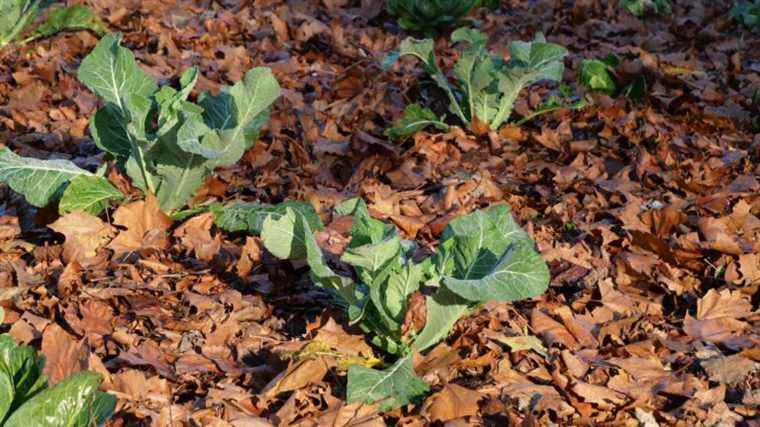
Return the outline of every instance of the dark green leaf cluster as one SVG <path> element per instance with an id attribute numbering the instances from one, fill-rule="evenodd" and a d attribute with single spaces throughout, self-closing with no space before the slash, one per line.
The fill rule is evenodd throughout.
<path id="1" fill-rule="evenodd" d="M 55 427 L 64 425 L 75 427 L 102 426 L 113 413 L 117 399 L 112 395 L 97 390 L 102 380 L 101 375 L 91 372 L 82 372 L 65 379 L 49 389 L 43 371 L 45 360 L 37 355 L 32 347 L 18 346 L 9 334 L 1 334 L 0 339 L 0 426 L 7 427 L 45 426 Z"/>
<path id="2" fill-rule="evenodd" d="M 757 0 L 751 1 L 742 0 L 735 3 L 730 11 L 730 16 L 735 20 L 750 29 L 760 26 L 760 1 Z"/>
<path id="3" fill-rule="evenodd" d="M 387 7 L 390 13 L 398 17 L 399 25 L 408 30 L 421 32 L 427 34 L 434 34 L 438 30 L 447 27 L 456 25 L 475 7 L 480 4 L 480 0 L 387 0 Z"/>

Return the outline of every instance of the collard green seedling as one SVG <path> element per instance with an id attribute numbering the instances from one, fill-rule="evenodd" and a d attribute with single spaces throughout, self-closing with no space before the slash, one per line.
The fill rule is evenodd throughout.
<path id="1" fill-rule="evenodd" d="M 0 339 L 0 426 L 7 427 L 46 426 L 55 427 L 59 426 L 86 427 L 103 425 L 113 413 L 116 403 L 115 397 L 97 390 L 102 380 L 101 375 L 91 372 L 82 372 L 65 379 L 49 389 L 43 371 L 45 360 L 37 355 L 32 347 L 18 346 L 9 334 L 1 334 Z"/>
<path id="2" fill-rule="evenodd" d="M 202 92 L 196 103 L 187 100 L 198 78 L 198 70 L 192 67 L 181 76 L 179 90 L 169 86 L 158 87 L 153 79 L 139 67 L 132 53 L 120 45 L 121 34 L 105 35 L 79 67 L 79 79 L 103 100 L 105 105 L 97 111 L 90 122 L 90 132 L 97 146 L 111 155 L 139 189 L 156 195 L 164 211 L 171 212 L 185 204 L 215 168 L 234 164 L 255 141 L 260 128 L 269 117 L 269 109 L 280 93 L 279 85 L 269 69 L 262 67 L 249 70 L 241 81 L 230 87 L 224 87 L 217 96 Z M 0 152 L 0 182 L 8 183 L 14 190 L 24 195 L 31 204 L 42 207 L 62 194 L 61 211 L 83 209 L 96 214 L 110 201 L 123 196 L 105 180 L 64 160 L 42 160 L 19 157 L 6 149 Z"/>
<path id="3" fill-rule="evenodd" d="M 477 122 L 487 125 L 491 130 L 497 130 L 509 120 L 515 101 L 523 89 L 541 80 L 560 81 L 564 70 L 563 58 L 567 55 L 567 50 L 561 46 L 546 41 L 541 33 L 531 42 L 514 41 L 510 45 L 511 60 L 505 61 L 489 53 L 486 48 L 487 38 L 482 32 L 473 29 L 461 28 L 452 33 L 451 41 L 465 45 L 453 70 L 457 85 L 452 85 L 444 72 L 438 67 L 432 38 L 420 40 L 411 38 L 404 39 L 400 47 L 399 56 L 413 56 L 419 59 L 435 83 L 446 93 L 450 105 L 449 110 L 464 124 L 474 130 Z M 389 132 L 390 135 L 409 136 L 415 128 L 407 124 L 418 122 L 420 118 L 432 119 L 435 115 L 428 110 L 414 108 L 412 118 L 403 117 Z"/>
<path id="4" fill-rule="evenodd" d="M 341 263 L 354 271 L 350 276 L 340 274 L 328 264 L 327 258 L 318 245 L 306 216 L 289 207 L 281 214 L 268 216 L 262 224 L 261 237 L 265 247 L 275 256 L 285 259 L 306 259 L 314 282 L 332 294 L 337 304 L 345 309 L 350 323 L 358 326 L 370 336 L 373 344 L 397 357 L 397 361 L 381 372 L 357 365 L 349 367 L 347 395 L 349 402 L 379 403 L 382 409 L 391 409 L 408 403 L 427 392 L 427 385 L 414 375 L 411 365 L 412 353 L 426 350 L 446 337 L 458 319 L 480 304 L 489 300 L 514 301 L 541 295 L 548 287 L 549 271 L 530 237 L 513 219 L 508 206 L 502 205 L 479 211 L 453 220 L 443 232 L 437 252 L 433 256 L 420 260 L 416 259 L 414 242 L 401 239 L 396 228 L 371 217 L 363 201 L 355 199 L 338 206 L 335 213 L 354 216 L 350 243 L 339 259 Z M 426 323 L 419 331 L 404 324 L 411 295 L 420 292 L 426 295 Z"/>
<path id="5" fill-rule="evenodd" d="M 736 2 L 730 10 L 730 16 L 735 20 L 750 29 L 760 26 L 760 1 L 756 0 L 752 1 L 741 0 Z"/>
<path id="6" fill-rule="evenodd" d="M 438 30 L 447 27 L 457 25 L 472 9 L 480 4 L 480 0 L 387 0 L 388 11 L 399 18 L 399 25 L 403 28 L 412 31 L 416 31 L 432 35 Z"/>
<path id="7" fill-rule="evenodd" d="M 669 15 L 672 11 L 669 0 L 619 0 L 619 6 L 627 10 L 637 17 L 643 17 L 649 10 L 659 15 Z"/>
<path id="8" fill-rule="evenodd" d="M 42 0 L 3 0 L 0 4 L 0 48 L 14 41 L 25 43 L 38 39 L 48 37 L 65 30 L 91 30 L 99 34 L 105 33 L 105 27 L 98 17 L 87 7 L 83 5 L 62 6 L 56 7 L 50 10 L 45 21 L 30 33 L 27 37 L 22 39 L 21 36 L 36 19 L 41 10 L 50 3 Z"/>

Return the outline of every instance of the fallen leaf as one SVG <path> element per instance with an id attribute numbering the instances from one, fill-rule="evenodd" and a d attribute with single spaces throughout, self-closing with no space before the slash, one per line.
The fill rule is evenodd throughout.
<path id="1" fill-rule="evenodd" d="M 616 406 L 623 405 L 626 401 L 626 397 L 622 394 L 603 386 L 591 384 L 579 381 L 572 385 L 571 390 L 587 402 L 593 403 L 598 405 L 602 408 L 610 409 Z"/>
<path id="2" fill-rule="evenodd" d="M 221 239 L 219 233 L 212 237 L 210 231 L 214 221 L 214 217 L 212 213 L 204 213 L 188 220 L 175 230 L 174 236 L 180 239 L 181 243 L 186 247 L 194 252 L 196 257 L 202 261 L 211 261 L 219 251 L 221 247 Z"/>
<path id="3" fill-rule="evenodd" d="M 144 201 L 136 201 L 119 207 L 113 214 L 114 223 L 125 228 L 111 242 L 108 247 L 113 250 L 117 255 L 147 249 L 161 250 L 168 246 L 166 232 L 172 224 L 171 219 L 160 210 L 157 199 L 152 195 L 148 195 Z"/>
<path id="4" fill-rule="evenodd" d="M 97 217 L 87 213 L 77 211 L 65 215 L 48 226 L 52 229 L 65 236 L 65 241 L 63 247 L 63 256 L 67 263 L 74 261 L 85 265 L 85 261 L 93 257 L 97 254 L 97 250 L 106 243 L 114 235 L 114 228 L 101 220 Z"/>
<path id="5" fill-rule="evenodd" d="M 547 346 L 550 347 L 556 343 L 560 343 L 569 349 L 575 349 L 579 348 L 579 344 L 573 335 L 560 323 L 556 321 L 536 308 L 531 313 L 531 325 L 534 331 L 543 337 Z"/>
<path id="6" fill-rule="evenodd" d="M 430 420 L 443 422 L 464 417 L 477 415 L 479 411 L 478 401 L 484 396 L 480 393 L 458 385 L 449 383 L 444 386 L 442 390 L 430 396 L 426 402 L 423 411 Z"/>
<path id="7" fill-rule="evenodd" d="M 328 370 L 328 364 L 321 358 L 310 358 L 292 363 L 287 369 L 279 374 L 269 382 L 262 392 L 263 396 L 274 397 L 285 392 L 301 389 L 311 384 L 322 380 Z"/>
<path id="8" fill-rule="evenodd" d="M 46 357 L 46 363 L 44 368 L 44 372 L 47 376 L 50 384 L 54 385 L 73 374 L 87 369 L 89 352 L 85 345 L 77 341 L 57 324 L 51 324 L 44 330 L 42 338 L 41 351 Z"/>

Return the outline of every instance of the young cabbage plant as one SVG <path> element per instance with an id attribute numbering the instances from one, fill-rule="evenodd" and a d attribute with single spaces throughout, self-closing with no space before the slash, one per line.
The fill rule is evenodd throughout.
<path id="1" fill-rule="evenodd" d="M 399 25 L 405 29 L 433 35 L 440 29 L 456 25 L 475 7 L 480 6 L 481 0 L 387 0 L 388 11 L 399 18 Z"/>
<path id="2" fill-rule="evenodd" d="M 67 426 L 78 427 L 101 426 L 109 419 L 115 409 L 116 399 L 113 395 L 97 391 L 102 379 L 99 374 L 92 372 L 81 372 L 63 380 L 51 388 L 48 388 L 47 379 L 43 373 L 45 358 L 37 355 L 33 348 L 26 346 L 18 346 L 9 334 L 0 334 L 0 426 L 7 427 L 46 426 Z"/>
<path id="3" fill-rule="evenodd" d="M 414 56 L 422 62 L 426 71 L 447 96 L 450 104 L 449 111 L 468 127 L 474 129 L 483 123 L 492 130 L 497 130 L 509 120 L 515 101 L 523 89 L 541 80 L 560 81 L 564 70 L 563 58 L 568 54 L 564 47 L 546 41 L 543 35 L 539 33 L 532 42 L 513 41 L 510 45 L 510 61 L 505 61 L 487 51 L 487 36 L 481 32 L 473 29 L 461 28 L 452 33 L 451 41 L 465 45 L 453 70 L 456 85 L 452 84 L 444 72 L 438 67 L 432 39 L 405 39 L 400 46 L 399 56 Z M 388 135 L 406 137 L 419 130 L 419 125 L 410 126 L 409 123 L 418 123 L 425 118 L 427 125 L 441 126 L 442 119 L 434 120 L 435 114 L 424 108 L 415 107 L 406 111 L 404 116 L 388 131 Z"/>
<path id="4" fill-rule="evenodd" d="M 338 261 L 344 266 L 339 271 L 354 271 L 351 275 L 340 274 L 329 265 L 328 258 L 319 246 L 307 217 L 288 207 L 283 214 L 267 216 L 261 227 L 261 239 L 268 251 L 280 259 L 305 259 L 310 268 L 311 277 L 315 284 L 332 294 L 336 303 L 345 310 L 350 323 L 359 327 L 369 335 L 372 343 L 398 359 L 383 371 L 356 365 L 349 367 L 347 394 L 349 402 L 379 403 L 382 410 L 387 410 L 404 405 L 422 396 L 428 389 L 427 385 L 415 375 L 412 366 L 412 354 L 426 350 L 447 337 L 457 320 L 485 301 L 515 301 L 540 295 L 547 289 L 550 277 L 548 268 L 528 234 L 514 221 L 506 204 L 478 211 L 451 221 L 442 234 L 437 252 L 433 256 L 420 260 L 416 258 L 414 242 L 401 239 L 396 227 L 371 217 L 364 202 L 359 199 L 353 199 L 336 207 L 336 214 L 354 216 L 350 242 Z M 412 326 L 407 321 L 413 294 L 425 299 L 426 320 L 424 325 Z"/>
<path id="5" fill-rule="evenodd" d="M 50 3 L 42 0 L 2 0 L 0 4 L 0 48 L 14 41 L 24 44 L 37 39 L 51 36 L 62 31 L 71 30 L 91 30 L 99 34 L 105 33 L 106 29 L 101 20 L 93 13 L 91 9 L 83 5 L 61 6 L 50 10 L 45 21 L 24 38 L 20 37 L 36 19 L 38 14 Z"/>
<path id="6" fill-rule="evenodd" d="M 218 95 L 203 92 L 194 103 L 188 99 L 198 79 L 198 69 L 188 69 L 179 79 L 179 90 L 169 86 L 158 87 L 154 80 L 139 67 L 131 51 L 120 45 L 121 34 L 110 34 L 105 36 L 82 62 L 78 74 L 79 80 L 103 100 L 104 104 L 91 119 L 89 128 L 96 145 L 113 157 L 135 186 L 144 192 L 156 195 L 163 211 L 171 212 L 185 205 L 215 168 L 229 166 L 237 162 L 256 140 L 261 126 L 268 120 L 270 107 L 279 96 L 281 88 L 269 69 L 260 67 L 249 70 L 241 81 L 230 87 L 224 87 Z M 96 213 L 103 209 L 110 201 L 124 196 L 99 174 L 90 173 L 65 160 L 43 160 L 20 157 L 5 148 L 0 153 L 0 182 L 7 183 L 35 206 L 43 206 L 62 195 L 60 210 L 65 211 L 80 209 Z"/>

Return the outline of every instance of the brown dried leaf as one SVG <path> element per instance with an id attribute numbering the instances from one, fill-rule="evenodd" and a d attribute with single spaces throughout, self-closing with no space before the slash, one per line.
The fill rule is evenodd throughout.
<path id="1" fill-rule="evenodd" d="M 287 369 L 279 374 L 269 382 L 262 392 L 263 396 L 274 397 L 285 392 L 301 389 L 313 383 L 320 382 L 328 371 L 328 364 L 321 358 L 310 358 L 292 363 Z"/>
<path id="2" fill-rule="evenodd" d="M 479 411 L 479 401 L 483 396 L 481 393 L 458 385 L 449 383 L 444 386 L 442 390 L 430 396 L 427 400 L 423 409 L 423 413 L 431 420 L 444 422 L 464 417 L 477 415 Z"/>
<path id="3" fill-rule="evenodd" d="M 179 238 L 183 245 L 194 252 L 196 257 L 201 260 L 207 262 L 212 260 L 220 250 L 221 246 L 221 239 L 219 233 L 212 237 L 210 231 L 214 221 L 214 217 L 212 213 L 205 213 L 200 215 L 193 217 L 176 229 L 174 233 L 175 237 Z"/>
<path id="4" fill-rule="evenodd" d="M 112 240 L 108 247 L 119 254 L 147 249 L 161 250 L 167 247 L 168 243 L 166 236 L 166 232 L 172 224 L 171 219 L 160 210 L 158 202 L 155 196 L 149 194 L 144 201 L 138 201 L 120 206 L 113 214 L 114 223 L 127 228 L 118 234 L 116 238 Z"/>
<path id="5" fill-rule="evenodd" d="M 93 215 L 83 212 L 72 212 L 61 217 L 49 226 L 53 230 L 64 235 L 66 239 L 63 246 L 63 256 L 65 261 L 70 262 L 75 261 L 81 264 L 93 257 L 97 254 L 97 250 L 109 240 L 114 235 L 114 228 Z"/>
<path id="6" fill-rule="evenodd" d="M 84 343 L 78 342 L 57 324 L 51 324 L 44 330 L 42 339 L 41 352 L 46 356 L 46 361 L 44 372 L 46 374 L 51 385 L 56 384 L 65 378 L 73 374 L 87 369 L 89 352 Z"/>

